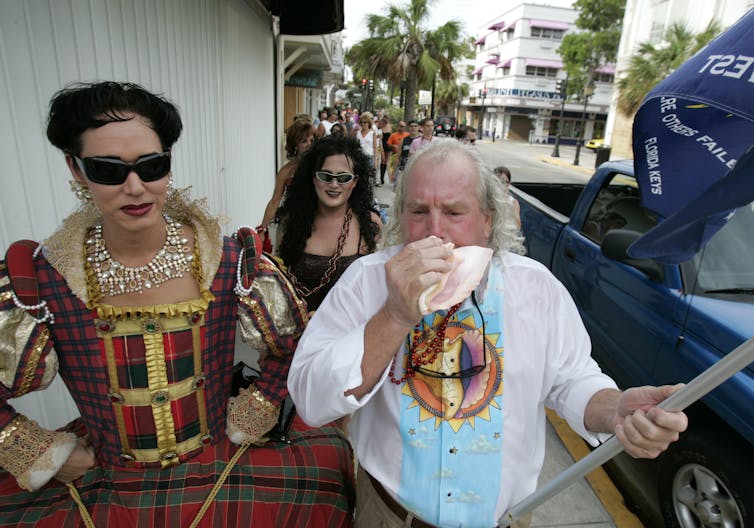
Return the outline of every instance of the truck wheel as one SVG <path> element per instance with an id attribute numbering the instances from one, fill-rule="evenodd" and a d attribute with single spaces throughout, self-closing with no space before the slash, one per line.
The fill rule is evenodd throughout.
<path id="1" fill-rule="evenodd" d="M 661 457 L 659 468 L 659 486 L 660 504 L 666 526 L 680 528 L 716 527 L 723 528 L 742 528 L 753 525 L 750 509 L 754 507 L 754 486 L 751 479 L 751 448 L 746 448 L 741 440 L 720 432 L 712 433 L 688 432 Z"/>

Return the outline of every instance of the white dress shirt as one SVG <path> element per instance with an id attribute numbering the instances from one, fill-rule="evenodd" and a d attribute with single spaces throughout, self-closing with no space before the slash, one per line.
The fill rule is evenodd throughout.
<path id="1" fill-rule="evenodd" d="M 599 368 L 590 355 L 590 341 L 573 301 L 565 288 L 545 267 L 532 259 L 507 253 L 502 258 L 493 258 L 493 265 L 502 266 L 504 295 L 503 311 L 504 362 L 502 408 L 504 425 L 501 487 L 495 512 L 495 519 L 535 490 L 545 451 L 545 406 L 552 408 L 565 418 L 573 429 L 595 446 L 599 436 L 591 434 L 583 427 L 586 404 L 597 391 L 617 386 Z M 300 416 L 310 425 L 318 426 L 352 413 L 350 425 L 351 439 L 360 464 L 395 497 L 400 486 L 402 447 L 399 429 L 401 387 L 389 381 L 387 368 L 374 388 L 360 400 L 343 393 L 362 384 L 361 365 L 364 348 L 364 329 L 367 322 L 386 302 L 387 292 L 384 264 L 401 249 L 399 245 L 358 259 L 349 267 L 330 292 L 308 325 L 298 345 L 289 374 L 288 385 Z M 486 285 L 484 280 L 477 289 L 476 296 L 483 298 Z M 396 378 L 403 374 L 397 367 Z"/>

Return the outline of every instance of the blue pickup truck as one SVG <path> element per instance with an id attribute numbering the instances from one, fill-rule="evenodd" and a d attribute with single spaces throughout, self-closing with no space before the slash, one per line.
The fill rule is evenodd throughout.
<path id="1" fill-rule="evenodd" d="M 585 185 L 567 184 L 517 183 L 510 188 L 520 204 L 522 224 L 529 256 L 547 265 L 573 296 L 591 338 L 594 358 L 622 387 L 687 382 L 754 335 L 754 212 L 752 205 L 742 208 L 696 257 L 675 267 L 653 261 L 628 258 L 626 248 L 639 236 L 657 223 L 657 215 L 641 206 L 638 186 L 629 160 L 604 163 Z M 754 526 L 754 367 L 750 365 L 689 409 L 690 427 L 657 464 L 657 491 L 666 525 L 682 527 L 715 526 L 735 527 Z"/>

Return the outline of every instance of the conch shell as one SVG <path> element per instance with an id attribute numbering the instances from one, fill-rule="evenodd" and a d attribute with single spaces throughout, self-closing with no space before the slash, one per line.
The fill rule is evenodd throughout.
<path id="1" fill-rule="evenodd" d="M 494 251 L 490 248 L 475 246 L 464 246 L 453 249 L 453 260 L 451 270 L 442 276 L 439 281 L 425 289 L 418 298 L 418 306 L 421 313 L 425 315 L 434 311 L 447 309 L 467 298 L 480 282 Z"/>

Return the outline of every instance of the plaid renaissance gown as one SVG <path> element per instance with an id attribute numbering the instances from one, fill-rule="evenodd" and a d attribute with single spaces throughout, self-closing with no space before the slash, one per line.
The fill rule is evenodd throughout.
<path id="1" fill-rule="evenodd" d="M 97 527 L 189 526 L 238 447 L 233 441 L 255 440 L 235 464 L 198 526 L 351 526 L 354 501 L 352 455 L 346 436 L 336 427 L 310 428 L 295 417 L 286 442 L 265 442 L 263 436 L 277 420 L 277 410 L 287 395 L 286 380 L 290 358 L 307 319 L 305 304 L 298 301 L 288 280 L 267 257 L 258 258 L 256 275 L 247 293 L 235 294 L 239 254 L 249 258 L 238 239 L 221 237 L 218 222 L 207 214 L 202 204 L 178 195 L 173 197 L 170 216 L 193 227 L 196 252 L 192 271 L 200 287 L 201 299 L 169 305 L 117 307 L 97 303 L 96 281 L 83 262 L 83 239 L 96 218 L 91 210 L 73 213 L 44 245 L 43 255 L 33 261 L 40 296 L 55 319 L 40 323 L 14 302 L 5 262 L 0 262 L 0 526 L 82 526 L 82 516 L 67 487 L 51 478 L 65 459 L 76 436 L 86 435 L 96 455 L 96 465 L 73 484 Z M 81 416 L 64 431 L 47 431 L 16 412 L 7 400 L 47 386 L 58 370 L 77 404 Z M 259 379 L 233 399 L 230 394 L 237 318 L 244 338 L 261 351 Z M 230 400 L 235 413 L 227 413 Z"/>

